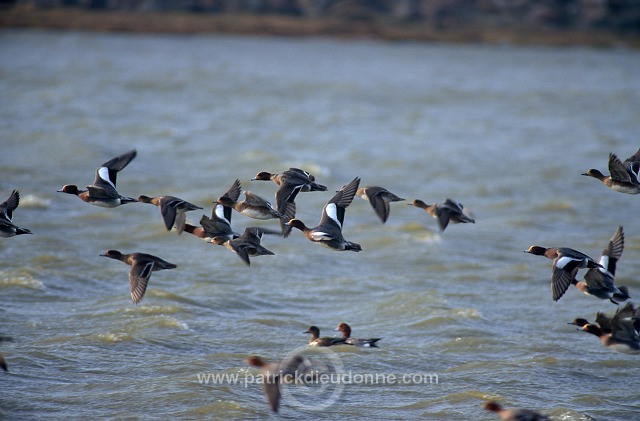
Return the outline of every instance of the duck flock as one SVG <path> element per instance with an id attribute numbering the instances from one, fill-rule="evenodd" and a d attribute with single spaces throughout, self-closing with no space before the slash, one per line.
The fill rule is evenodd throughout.
<path id="1" fill-rule="evenodd" d="M 389 219 L 391 203 L 406 200 L 379 186 L 360 187 L 361 179 L 356 177 L 340 188 L 324 206 L 318 224 L 310 227 L 296 217 L 296 197 L 300 192 L 327 192 L 327 187 L 316 182 L 315 177 L 304 170 L 292 167 L 280 173 L 259 172 L 251 181 L 270 181 L 277 185 L 274 208 L 265 198 L 243 190 L 237 178 L 223 195 L 214 200 L 210 218 L 204 214 L 197 225 L 187 224 L 187 212 L 203 209 L 176 196 L 151 197 L 143 195 L 134 198 L 120 195 L 116 188 L 117 175 L 138 155 L 135 149 L 104 162 L 96 171 L 94 182 L 83 190 L 72 184 L 63 186 L 58 192 L 75 195 L 88 204 L 111 208 L 134 202 L 147 203 L 158 207 L 165 227 L 168 231 L 174 230 L 179 234 L 186 232 L 209 243 L 222 246 L 237 254 L 247 266 L 251 264 L 250 257 L 275 254 L 261 244 L 264 235 L 275 235 L 287 238 L 295 227 L 310 241 L 335 251 L 363 251 L 359 244 L 345 239 L 342 230 L 346 210 L 356 195 L 369 202 L 382 224 Z M 624 248 L 624 229 L 619 226 L 597 260 L 577 250 L 566 247 L 547 247 L 532 245 L 525 253 L 548 257 L 552 262 L 551 287 L 553 301 L 558 301 L 572 285 L 585 294 L 610 302 L 618 306 L 613 316 L 598 312 L 592 322 L 580 316 L 568 323 L 598 337 L 603 345 L 615 351 L 640 354 L 640 308 L 629 302 L 619 305 L 631 298 L 629 288 L 615 285 L 615 270 Z M 178 268 L 178 266 L 157 256 L 141 252 L 123 253 L 117 250 L 108 250 L 100 256 L 122 261 L 130 266 L 129 275 L 131 300 L 137 305 L 143 298 L 153 271 Z M 278 411 L 281 396 L 280 385 L 285 375 L 301 370 L 308 371 L 314 365 L 303 355 L 292 355 L 281 361 L 268 363 L 258 356 L 248 356 L 247 363 L 262 369 L 265 380 L 263 384 L 267 401 L 274 412 Z M 595 168 L 581 174 L 595 178 L 614 191 L 629 194 L 640 194 L 640 149 L 623 162 L 613 152 L 609 156 L 609 177 Z M 407 203 L 423 210 L 436 219 L 442 233 L 450 223 L 476 223 L 471 213 L 458 201 L 448 198 L 444 202 L 429 204 L 417 199 Z M 311 335 L 308 345 L 323 347 L 341 345 L 364 347 L 376 347 L 381 338 L 352 338 L 349 324 L 341 321 L 335 329 L 343 334 L 338 337 L 320 336 L 320 328 L 311 325 L 305 332 Z M 6 200 L 0 204 L 0 237 L 6 238 L 33 233 L 28 229 L 13 224 L 13 215 L 20 202 L 20 193 L 14 189 Z M 495 402 L 485 402 L 484 409 L 497 413 L 502 420 L 543 420 L 547 417 L 525 409 L 505 409 Z M 279 230 L 248 225 L 241 234 L 233 230 L 231 220 L 234 211 L 254 219 L 279 221 Z M 4 357 L 0 353 L 0 369 L 9 370 Z M 577 277 L 579 269 L 587 269 L 581 281 Z M 242 192 L 245 200 L 239 200 Z M 3 336 L 0 340 L 11 340 Z"/>

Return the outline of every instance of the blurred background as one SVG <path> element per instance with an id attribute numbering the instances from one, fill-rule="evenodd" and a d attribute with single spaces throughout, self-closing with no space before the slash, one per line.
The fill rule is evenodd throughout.
<path id="1" fill-rule="evenodd" d="M 405 0 L 392 1 L 348 0 L 67 0 L 4 0 L 0 3 L 4 9 L 0 21 L 1 26 L 39 26 L 60 28 L 95 29 L 126 31 L 167 31 L 189 33 L 215 32 L 220 33 L 268 33 L 284 35 L 310 35 L 359 36 L 389 39 L 404 39 L 502 43 L 583 44 L 588 43 L 604 46 L 614 46 L 622 41 L 638 46 L 638 33 L 640 29 L 640 3 L 635 0 Z M 102 13 L 98 15 L 86 15 L 90 11 Z M 133 19 L 132 13 L 144 19 Z"/>

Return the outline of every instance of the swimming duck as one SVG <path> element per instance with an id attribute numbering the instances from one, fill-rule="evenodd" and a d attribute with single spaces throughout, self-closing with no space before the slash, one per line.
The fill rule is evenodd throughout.
<path id="1" fill-rule="evenodd" d="M 557 247 L 548 248 L 537 246 L 531 246 L 525 253 L 544 256 L 552 260 L 552 280 L 551 284 L 553 300 L 558 301 L 564 294 L 568 288 L 573 282 L 577 273 L 580 268 L 592 268 L 603 267 L 590 257 L 576 250 L 565 247 L 555 248 Z"/>
<path id="2" fill-rule="evenodd" d="M 296 378 L 303 376 L 310 372 L 312 365 L 308 358 L 298 354 L 294 354 L 278 362 L 267 363 L 261 358 L 257 356 L 252 356 L 247 359 L 248 364 L 260 368 L 262 372 L 262 382 L 265 396 L 270 407 L 274 413 L 278 413 L 281 396 L 281 385 L 287 383 L 295 383 Z"/>
<path id="3" fill-rule="evenodd" d="M 61 192 L 75 195 L 85 202 L 97 206 L 111 208 L 119 206 L 127 203 L 136 202 L 137 200 L 133 198 L 122 196 L 116 191 L 116 180 L 118 172 L 122 170 L 135 158 L 137 154 L 136 150 L 132 150 L 103 163 L 96 171 L 95 178 L 92 185 L 87 185 L 85 190 L 81 190 L 75 185 L 65 185 L 57 192 Z"/>
<path id="4" fill-rule="evenodd" d="M 20 196 L 18 190 L 13 190 L 8 199 L 0 204 L 0 237 L 7 238 L 24 234 L 32 234 L 30 230 L 23 228 L 21 228 L 13 224 L 12 220 L 13 216 L 13 212 L 19 205 Z"/>
<path id="5" fill-rule="evenodd" d="M 587 324 L 582 326 L 582 330 L 597 336 L 602 344 L 606 347 L 619 352 L 628 353 L 640 353 L 640 338 L 638 328 L 637 310 L 629 302 L 628 305 L 618 310 L 614 316 L 610 319 L 610 331 L 597 324 Z"/>
<path id="6" fill-rule="evenodd" d="M 365 200 L 367 199 L 382 222 L 385 223 L 388 218 L 390 211 L 390 202 L 403 201 L 404 199 L 390 192 L 385 188 L 377 186 L 369 186 L 360 188 L 356 191 L 356 195 Z"/>
<path id="7" fill-rule="evenodd" d="M 484 405 L 484 409 L 497 413 L 502 421 L 549 421 L 548 417 L 531 410 L 518 408 L 512 408 L 506 409 L 496 402 L 486 402 Z"/>
<path id="8" fill-rule="evenodd" d="M 309 341 L 309 345 L 312 346 L 324 347 L 336 345 L 342 345 L 347 344 L 345 337 L 336 338 L 338 337 L 320 337 L 320 329 L 316 326 L 310 326 L 304 333 L 309 333 L 312 335 Z"/>
<path id="9" fill-rule="evenodd" d="M 572 282 L 579 290 L 586 294 L 594 296 L 601 299 L 607 299 L 618 306 L 619 301 L 624 301 L 630 298 L 628 288 L 625 286 L 616 287 L 614 284 L 615 271 L 617 262 L 621 256 L 624 248 L 624 238 L 623 227 L 619 226 L 614 235 L 609 242 L 607 247 L 603 251 L 599 262 L 602 267 L 590 268 L 586 273 L 584 277 L 585 281 L 578 281 L 574 279 Z"/>
<path id="10" fill-rule="evenodd" d="M 159 207 L 166 228 L 169 232 L 175 225 L 178 234 L 181 234 L 185 230 L 186 216 L 186 212 L 202 208 L 177 197 L 171 196 L 163 196 L 151 197 L 142 195 L 137 198 L 139 202 L 152 204 Z"/>
<path id="11" fill-rule="evenodd" d="M 323 245 L 333 250 L 343 251 L 348 250 L 357 252 L 361 251 L 361 245 L 345 240 L 342 234 L 342 229 L 344 217 L 346 209 L 351 203 L 360 183 L 360 178 L 357 177 L 346 185 L 341 188 L 323 208 L 322 212 L 322 216 L 318 225 L 312 228 L 307 227 L 300 219 L 291 219 L 287 224 L 302 231 L 310 241 Z"/>
<path id="12" fill-rule="evenodd" d="M 144 253 L 136 253 L 124 254 L 116 250 L 109 250 L 102 256 L 121 261 L 132 267 L 129 273 L 131 299 L 136 304 L 140 302 L 144 295 L 147 287 L 148 282 L 153 271 L 176 268 L 178 266 L 153 255 Z"/>
<path id="13" fill-rule="evenodd" d="M 640 194 L 640 148 L 635 154 L 628 158 L 623 162 L 618 158 L 616 154 L 610 153 L 608 163 L 610 175 L 606 176 L 596 169 L 590 169 L 581 175 L 589 176 L 598 179 L 607 187 L 615 191 L 628 194 Z"/>
<path id="14" fill-rule="evenodd" d="M 340 322 L 335 330 L 341 331 L 346 344 L 361 347 L 377 347 L 376 343 L 382 338 L 378 338 L 360 339 L 351 337 L 351 328 L 346 322 Z"/>
<path id="15" fill-rule="evenodd" d="M 447 198 L 443 204 L 435 203 L 431 205 L 426 204 L 424 201 L 417 199 L 408 204 L 425 210 L 428 214 L 437 219 L 441 233 L 445 230 L 449 223 L 457 224 L 458 223 L 475 223 L 475 219 L 474 219 L 465 213 L 464 207 L 460 202 Z"/>
<path id="16" fill-rule="evenodd" d="M 246 227 L 242 235 L 234 239 L 228 239 L 221 236 L 217 236 L 211 239 L 211 243 L 224 246 L 235 253 L 248 265 L 250 265 L 250 261 L 249 256 L 253 257 L 263 255 L 274 255 L 274 253 L 264 247 L 260 244 L 263 234 L 280 234 L 280 233 L 257 227 Z"/>

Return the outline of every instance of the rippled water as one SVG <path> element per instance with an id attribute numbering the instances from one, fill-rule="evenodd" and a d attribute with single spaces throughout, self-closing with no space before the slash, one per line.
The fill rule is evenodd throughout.
<path id="1" fill-rule="evenodd" d="M 578 316 L 593 320 L 597 311 L 614 312 L 615 306 L 571 290 L 556 304 L 550 299 L 550 261 L 521 252 L 533 244 L 574 247 L 597 258 L 618 225 L 624 225 L 627 245 L 617 271 L 617 283 L 630 286 L 632 298 L 640 294 L 640 227 L 638 197 L 616 193 L 580 173 L 592 167 L 605 170 L 609 151 L 628 158 L 640 145 L 640 53 L 627 50 L 549 49 L 306 39 L 94 34 L 70 32 L 7 31 L 0 33 L 0 197 L 3 201 L 15 187 L 23 196 L 13 221 L 35 234 L 0 241 L 0 333 L 14 339 L 0 344 L 11 371 L 0 375 L 0 416 L 10 419 L 114 417 L 261 419 L 270 416 L 259 384 L 201 384 L 198 375 L 223 373 L 247 378 L 258 373 L 244 362 L 251 353 L 275 360 L 306 344 L 305 328 L 314 323 L 328 336 L 340 321 L 351 323 L 356 336 L 382 336 L 379 349 L 334 348 L 338 359 L 351 374 L 436 374 L 438 383 L 415 380 L 406 384 L 349 384 L 322 411 L 304 391 L 283 398 L 281 418 L 496 419 L 480 407 L 486 399 L 540 410 L 562 420 L 630 420 L 640 411 L 638 357 L 608 351 L 594 338 L 565 323 Z M 267 237 L 262 243 L 277 255 L 254 258 L 249 268 L 228 250 L 165 231 L 157 208 L 136 203 L 109 210 L 91 206 L 55 191 L 65 184 L 88 185 L 98 164 L 135 146 L 139 156 L 118 176 L 118 191 L 127 196 L 171 194 L 206 208 L 239 177 L 245 188 L 271 199 L 275 184 L 249 181 L 259 171 L 281 171 L 293 165 L 310 170 L 330 191 L 298 196 L 298 217 L 313 225 L 333 191 L 359 175 L 365 185 L 380 185 L 405 198 L 433 202 L 455 197 L 473 211 L 477 224 L 452 225 L 441 235 L 433 218 L 417 208 L 394 202 L 388 224 L 382 225 L 366 202 L 357 197 L 347 211 L 344 236 L 363 245 L 362 253 L 336 253 L 308 242 L 298 230 L 286 239 Z M 152 253 L 179 265 L 175 270 L 154 273 L 143 301 L 135 306 L 128 295 L 127 265 L 98 256 L 108 249 Z M 236 213 L 232 222 L 237 231 L 256 222 Z M 189 220 L 198 222 L 201 212 L 191 212 Z"/>

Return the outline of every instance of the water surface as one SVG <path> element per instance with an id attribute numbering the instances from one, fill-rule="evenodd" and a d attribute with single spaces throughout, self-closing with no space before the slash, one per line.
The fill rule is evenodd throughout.
<path id="1" fill-rule="evenodd" d="M 97 34 L 73 32 L 7 31 L 0 33 L 1 199 L 17 187 L 23 196 L 13 221 L 35 234 L 0 241 L 0 333 L 14 338 L 0 345 L 11 371 L 0 375 L 0 414 L 7 419 L 65 418 L 262 419 L 270 415 L 259 384 L 201 384 L 199 374 L 257 375 L 244 361 L 251 353 L 275 360 L 306 344 L 305 328 L 314 323 L 328 336 L 341 320 L 351 324 L 356 336 L 383 336 L 379 349 L 334 349 L 345 370 L 358 374 L 437 374 L 438 383 L 345 384 L 338 401 L 319 412 L 316 403 L 302 409 L 293 394 L 282 400 L 281 418 L 496 419 L 480 408 L 486 399 L 542 411 L 563 420 L 630 420 L 639 413 L 638 357 L 608 351 L 593 337 L 565 323 L 578 316 L 593 320 L 597 311 L 614 312 L 615 306 L 570 289 L 558 304 L 550 300 L 550 261 L 523 253 L 531 244 L 574 247 L 596 258 L 620 224 L 624 226 L 627 244 L 617 272 L 617 284 L 628 285 L 634 298 L 640 290 L 640 242 L 639 197 L 617 193 L 580 174 L 591 167 L 606 171 L 609 151 L 625 159 L 640 147 L 640 54 L 626 50 L 563 49 L 276 38 Z M 454 197 L 474 212 L 477 224 L 453 225 L 441 234 L 433 217 L 402 202 L 392 204 L 390 220 L 383 226 L 366 202 L 357 197 L 346 213 L 344 237 L 362 245 L 362 253 L 336 253 L 313 244 L 296 231 L 287 239 L 268 237 L 262 243 L 277 255 L 254 258 L 250 268 L 230 252 L 192 237 L 165 231 L 157 208 L 135 203 L 113 209 L 97 208 L 55 191 L 65 184 L 89 185 L 99 164 L 134 147 L 139 156 L 118 176 L 118 190 L 126 196 L 173 194 L 205 208 L 188 216 L 195 224 L 237 177 L 252 192 L 272 199 L 276 184 L 249 180 L 259 171 L 281 171 L 294 165 L 311 171 L 330 191 L 298 195 L 298 217 L 313 226 L 331 193 L 359 175 L 364 185 L 380 185 L 409 200 L 441 201 Z M 135 306 L 128 295 L 127 265 L 98 256 L 108 249 L 152 253 L 179 265 L 175 270 L 154 273 L 143 301 Z M 277 222 L 256 222 L 236 213 L 231 221 L 238 232 L 251 224 L 277 227 Z"/>

